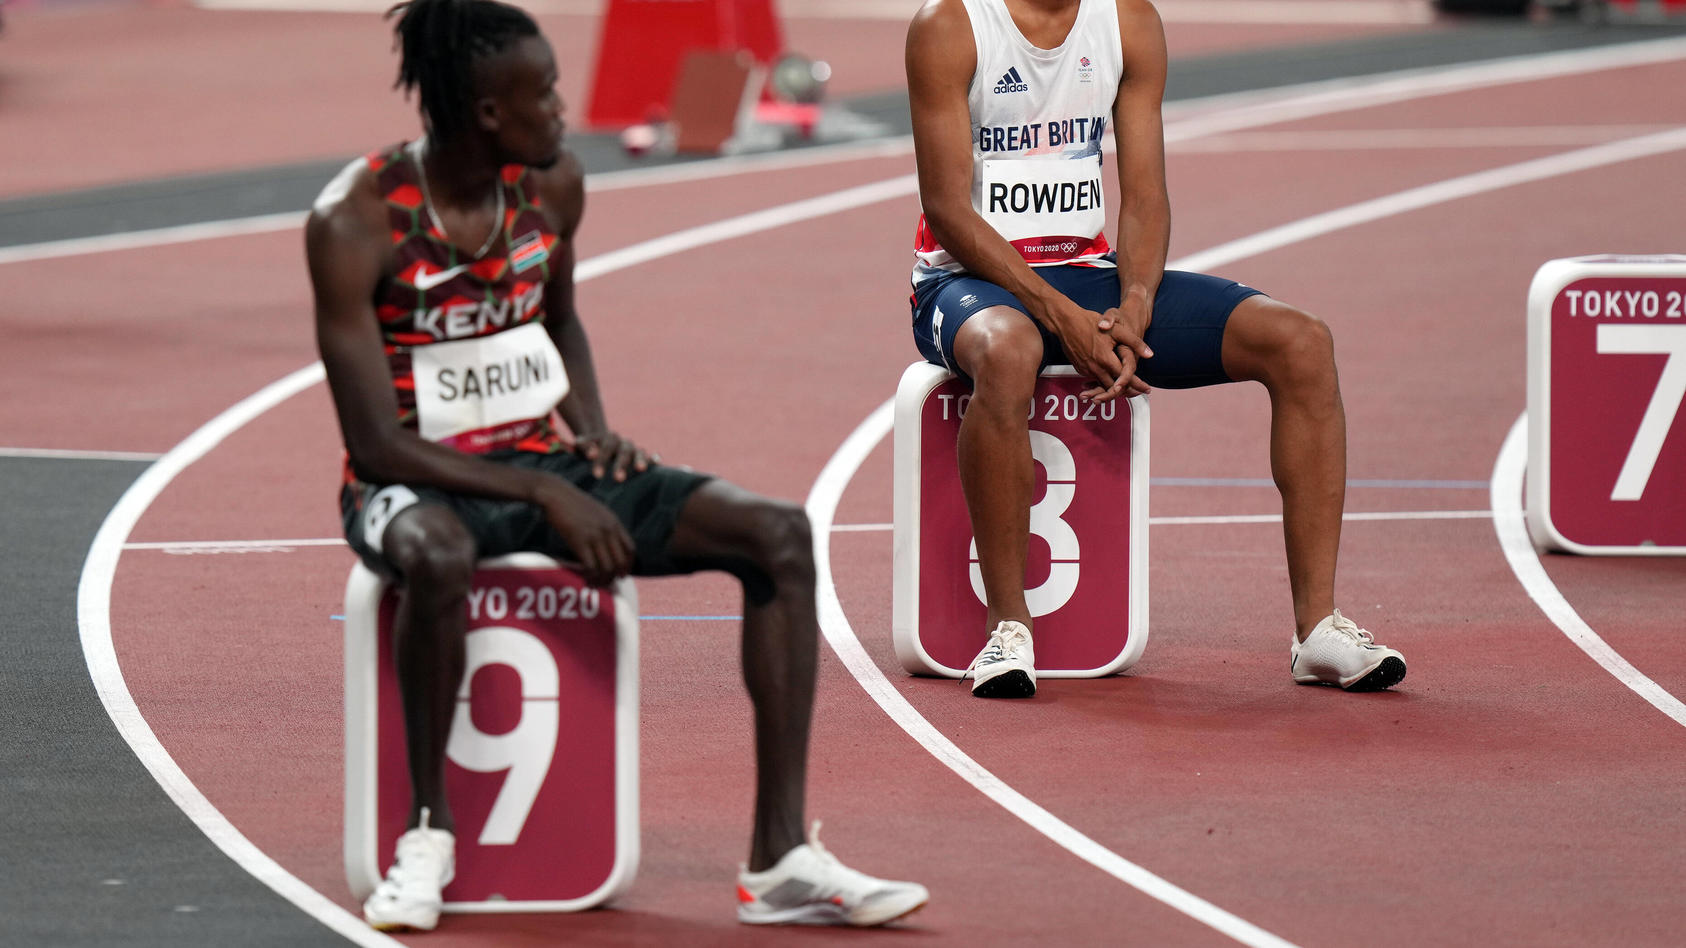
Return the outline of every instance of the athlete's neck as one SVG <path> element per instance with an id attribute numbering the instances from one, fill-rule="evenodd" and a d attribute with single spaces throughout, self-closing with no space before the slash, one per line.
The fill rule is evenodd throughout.
<path id="1" fill-rule="evenodd" d="M 480 142 L 472 139 L 439 144 L 430 136 L 423 136 L 414 145 L 420 170 L 425 177 L 432 199 L 436 205 L 453 209 L 474 210 L 493 200 L 501 169 L 500 161 Z"/>
<path id="2" fill-rule="evenodd" d="M 1042 49 L 1056 49 L 1064 43 L 1075 23 L 1082 0 L 1005 0 L 1006 7 L 1019 32 L 1033 45 Z"/>

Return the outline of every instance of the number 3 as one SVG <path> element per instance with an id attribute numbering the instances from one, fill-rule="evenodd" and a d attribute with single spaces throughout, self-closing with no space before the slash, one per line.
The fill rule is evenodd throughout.
<path id="1" fill-rule="evenodd" d="M 466 769 L 482 773 L 508 771 L 479 838 L 480 845 L 508 845 L 516 842 L 550 768 L 559 732 L 559 670 L 549 650 L 536 636 L 513 627 L 483 627 L 468 634 L 466 641 L 466 667 L 447 746 L 448 758 Z M 470 686 L 477 669 L 490 664 L 508 665 L 517 672 L 521 685 L 521 716 L 515 727 L 504 734 L 489 735 L 475 727 L 469 705 Z"/>
<path id="2" fill-rule="evenodd" d="M 1032 457 L 1042 464 L 1047 473 L 1047 488 L 1042 500 L 1030 508 L 1030 533 L 1043 538 L 1049 544 L 1051 561 L 1049 576 L 1039 587 L 1026 590 L 1026 603 L 1033 618 L 1056 612 L 1069 601 L 1077 588 L 1079 573 L 1079 541 L 1072 527 L 1062 518 L 1075 496 L 1076 477 L 1075 462 L 1069 449 L 1060 439 L 1044 431 L 1030 430 Z M 970 579 L 974 594 L 987 605 L 975 536 L 970 545 Z"/>

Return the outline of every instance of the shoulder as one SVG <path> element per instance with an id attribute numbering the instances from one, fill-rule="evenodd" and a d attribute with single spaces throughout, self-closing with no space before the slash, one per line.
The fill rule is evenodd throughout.
<path id="1" fill-rule="evenodd" d="M 1131 44 L 1132 39 L 1154 38 L 1162 42 L 1163 26 L 1158 10 L 1150 0 L 1115 0 L 1120 30 L 1126 46 Z"/>
<path id="2" fill-rule="evenodd" d="M 367 157 L 361 157 L 350 162 L 326 184 L 313 203 L 306 222 L 306 245 L 313 250 L 326 245 L 344 246 L 346 242 L 370 240 L 384 241 L 386 233 L 384 198 L 379 192 L 376 174 Z"/>
<path id="3" fill-rule="evenodd" d="M 969 46 L 972 42 L 971 20 L 963 0 L 925 0 L 910 22 L 909 27 L 909 39 L 910 45 L 916 38 L 921 42 L 957 41 L 963 39 Z"/>
<path id="4" fill-rule="evenodd" d="M 1116 0 L 1125 79 L 1151 80 L 1163 84 L 1167 64 L 1167 52 L 1163 25 L 1157 10 L 1150 0 Z"/>
<path id="5" fill-rule="evenodd" d="M 970 16 L 962 0 L 926 0 L 910 22 L 906 42 L 906 70 L 911 82 L 928 81 L 949 75 L 969 81 L 976 63 L 977 51 Z"/>
<path id="6" fill-rule="evenodd" d="M 572 151 L 564 148 L 557 163 L 547 168 L 530 168 L 528 178 L 533 194 L 538 197 L 540 206 L 554 230 L 565 238 L 572 236 L 583 215 L 585 191 L 585 173 L 582 163 Z"/>

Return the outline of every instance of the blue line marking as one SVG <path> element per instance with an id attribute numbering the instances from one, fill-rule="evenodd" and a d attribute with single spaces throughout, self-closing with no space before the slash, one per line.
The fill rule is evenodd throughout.
<path id="1" fill-rule="evenodd" d="M 337 621 L 345 621 L 346 617 L 343 615 L 330 615 L 330 620 Z"/>
<path id="2" fill-rule="evenodd" d="M 1487 490 L 1492 485 L 1486 480 L 1418 480 L 1396 479 L 1348 479 L 1347 486 L 1351 488 L 1406 488 Z M 1274 481 L 1268 478 L 1212 478 L 1190 477 L 1152 477 L 1149 482 L 1154 486 L 1235 487 L 1275 487 Z"/>

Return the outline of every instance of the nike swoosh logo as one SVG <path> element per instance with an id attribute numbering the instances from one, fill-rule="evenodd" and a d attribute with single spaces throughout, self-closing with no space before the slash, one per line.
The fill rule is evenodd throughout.
<path id="1" fill-rule="evenodd" d="M 447 280 L 468 269 L 468 264 L 463 264 L 446 270 L 430 273 L 424 268 L 418 270 L 413 282 L 417 288 L 425 291 L 439 285 Z"/>

